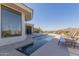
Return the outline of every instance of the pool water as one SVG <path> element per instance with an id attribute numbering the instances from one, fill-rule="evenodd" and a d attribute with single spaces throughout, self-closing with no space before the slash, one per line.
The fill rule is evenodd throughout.
<path id="1" fill-rule="evenodd" d="M 39 48 L 51 40 L 52 38 L 48 36 L 42 36 L 40 37 L 34 38 L 34 42 L 33 43 L 23 47 L 18 48 L 17 50 L 23 53 L 24 53 L 24 54 L 29 56 L 30 55 L 34 52 Z"/>

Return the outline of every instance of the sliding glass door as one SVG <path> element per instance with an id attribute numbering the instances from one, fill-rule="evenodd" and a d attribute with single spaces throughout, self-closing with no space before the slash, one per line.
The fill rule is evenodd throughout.
<path id="1" fill-rule="evenodd" d="M 31 35 L 32 33 L 32 26 L 26 26 L 26 33 L 27 35 Z"/>

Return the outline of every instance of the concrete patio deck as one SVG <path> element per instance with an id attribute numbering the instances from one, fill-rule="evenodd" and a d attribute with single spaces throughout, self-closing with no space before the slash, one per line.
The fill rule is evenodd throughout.
<path id="1" fill-rule="evenodd" d="M 26 40 L 19 42 L 17 42 L 13 44 L 2 46 L 0 46 L 0 56 L 24 56 L 26 55 L 16 50 L 18 48 L 26 45 L 30 43 L 30 41 L 26 39 Z M 27 42 L 29 43 L 26 43 Z"/>
<path id="2" fill-rule="evenodd" d="M 32 56 L 69 56 L 69 52 L 67 48 L 63 48 L 59 46 L 58 45 L 58 40 L 54 38 L 52 40 L 40 48 L 31 55 Z"/>
<path id="3" fill-rule="evenodd" d="M 73 56 L 74 55 L 78 56 L 79 54 L 78 52 L 79 52 L 79 50 L 73 49 L 72 48 L 67 48 L 67 47 L 60 47 L 60 46 L 58 46 L 58 40 L 54 38 L 52 38 L 52 40 L 50 40 L 50 41 L 35 51 L 34 53 L 31 54 L 31 56 L 69 56 L 70 55 L 70 56 Z M 2 46 L 0 47 L 0 56 L 25 56 L 26 55 L 16 50 L 16 48 L 24 46 L 29 43 L 28 43 L 25 42 L 28 41 L 29 42 L 28 40 L 24 40 L 25 41 L 18 42 L 14 44 L 10 44 L 10 45 Z M 73 52 L 75 52 L 73 55 Z M 76 51 L 76 52 L 75 51 Z"/>
<path id="4" fill-rule="evenodd" d="M 73 48 L 68 48 L 68 49 L 70 56 L 79 56 L 79 49 Z"/>

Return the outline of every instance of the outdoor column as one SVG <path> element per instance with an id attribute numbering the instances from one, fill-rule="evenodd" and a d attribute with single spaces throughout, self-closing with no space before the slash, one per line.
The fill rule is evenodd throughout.
<path id="1" fill-rule="evenodd" d="M 25 13 L 22 13 L 22 36 L 25 36 Z"/>

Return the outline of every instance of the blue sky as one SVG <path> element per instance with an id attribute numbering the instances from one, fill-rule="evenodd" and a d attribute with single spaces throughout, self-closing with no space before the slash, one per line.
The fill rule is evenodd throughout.
<path id="1" fill-rule="evenodd" d="M 66 4 L 62 3 L 64 4 L 59 3 L 61 4 L 57 3 L 59 4 L 54 3 L 50 4 L 42 3 L 36 3 L 38 4 L 34 3 L 28 3 L 30 4 L 25 4 L 28 6 L 33 9 L 33 17 L 31 21 L 29 23 L 35 24 L 34 25 L 34 27 L 40 27 L 44 30 L 54 30 L 64 28 L 75 27 L 79 27 L 79 4 L 68 4 L 64 3 Z"/>

